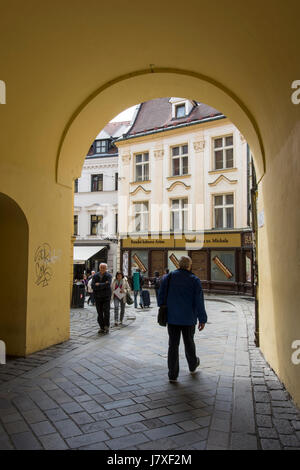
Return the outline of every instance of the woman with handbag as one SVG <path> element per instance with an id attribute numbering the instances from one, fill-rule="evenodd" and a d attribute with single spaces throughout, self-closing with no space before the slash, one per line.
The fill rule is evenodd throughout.
<path id="1" fill-rule="evenodd" d="M 126 299 L 130 289 L 127 279 L 122 272 L 117 272 L 115 277 L 112 282 L 111 289 L 112 287 L 112 299 L 114 303 L 114 312 L 115 326 L 122 325 L 124 317 L 125 311 Z M 120 323 L 119 320 L 119 308 L 120 310 Z"/>

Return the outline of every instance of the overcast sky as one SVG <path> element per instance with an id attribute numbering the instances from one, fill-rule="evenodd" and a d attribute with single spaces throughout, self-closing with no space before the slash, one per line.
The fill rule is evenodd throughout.
<path id="1" fill-rule="evenodd" d="M 125 110 L 118 115 L 113 118 L 110 122 L 123 121 L 129 121 L 131 120 L 137 105 L 135 105 Z"/>

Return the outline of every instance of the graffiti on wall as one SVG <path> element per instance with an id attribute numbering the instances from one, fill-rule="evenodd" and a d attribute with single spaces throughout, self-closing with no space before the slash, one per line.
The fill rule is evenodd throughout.
<path id="1" fill-rule="evenodd" d="M 48 243 L 44 243 L 38 247 L 35 253 L 34 259 L 35 265 L 35 272 L 36 276 L 35 283 L 36 285 L 44 287 L 48 286 L 53 276 L 53 270 L 50 264 L 54 264 L 61 256 L 61 250 L 56 254 L 54 249 L 53 251 Z"/>

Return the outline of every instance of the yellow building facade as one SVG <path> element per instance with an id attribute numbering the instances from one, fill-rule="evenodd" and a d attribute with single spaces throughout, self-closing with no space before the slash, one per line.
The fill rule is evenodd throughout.
<path id="1" fill-rule="evenodd" d="M 69 335 L 70 277 L 70 248 L 73 220 L 73 180 L 80 176 L 85 156 L 99 129 L 122 110 L 137 103 L 164 96 L 182 96 L 203 102 L 221 110 L 239 129 L 249 144 L 254 155 L 258 184 L 258 209 L 260 221 L 258 235 L 260 347 L 265 357 L 290 392 L 296 403 L 300 404 L 300 366 L 295 358 L 294 342 L 300 339 L 299 307 L 300 303 L 300 241 L 299 193 L 300 108 L 297 98 L 297 82 L 300 78 L 298 55 L 299 44 L 298 21 L 300 10 L 299 2 L 292 0 L 285 2 L 242 2 L 234 0 L 226 5 L 215 0 L 209 2 L 194 0 L 184 5 L 179 1 L 151 3 L 151 10 L 146 4 L 133 0 L 129 6 L 118 0 L 112 5 L 94 0 L 73 3 L 71 10 L 69 1 L 42 2 L 34 0 L 27 2 L 1 3 L 0 79 L 6 85 L 1 87 L 0 108 L 0 209 L 1 273 L 5 283 L 0 316 L 0 338 L 6 342 L 8 354 L 25 355 L 67 339 Z M 180 37 L 174 36 L 174 27 L 180 19 Z M 111 35 L 111 22 L 102 19 L 109 18 L 115 25 Z"/>

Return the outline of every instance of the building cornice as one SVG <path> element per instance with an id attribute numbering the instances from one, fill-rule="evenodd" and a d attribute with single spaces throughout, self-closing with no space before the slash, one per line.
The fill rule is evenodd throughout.
<path id="1" fill-rule="evenodd" d="M 129 183 L 132 186 L 147 184 L 151 183 L 153 181 L 149 180 L 145 180 L 141 181 L 133 181 Z"/>
<path id="2" fill-rule="evenodd" d="M 206 124 L 214 123 L 223 120 L 228 120 L 227 116 L 221 115 L 212 117 L 196 121 L 197 122 L 190 122 L 164 128 L 143 132 L 136 134 L 120 138 L 114 142 L 117 147 L 121 144 L 128 145 L 128 141 L 131 141 L 135 139 L 139 139 L 147 137 L 154 138 L 157 134 L 164 133 L 172 133 L 185 132 L 187 127 L 197 126 L 201 128 Z"/>
<path id="3" fill-rule="evenodd" d="M 83 166 L 83 170 L 97 169 L 106 168 L 118 168 L 118 163 L 101 163 L 97 164 L 95 163 L 91 165 L 90 164 L 88 165 L 84 164 Z"/>
<path id="4" fill-rule="evenodd" d="M 193 175 L 190 174 L 186 174 L 188 175 L 172 176 L 165 177 L 167 178 L 165 179 L 172 181 L 172 180 L 176 180 L 176 181 L 180 179 L 184 179 L 189 178 Z"/>
<path id="5" fill-rule="evenodd" d="M 212 170 L 208 171 L 209 176 L 210 175 L 224 173 L 234 172 L 238 171 L 238 168 L 234 167 L 235 168 L 222 169 L 216 170 Z"/>

